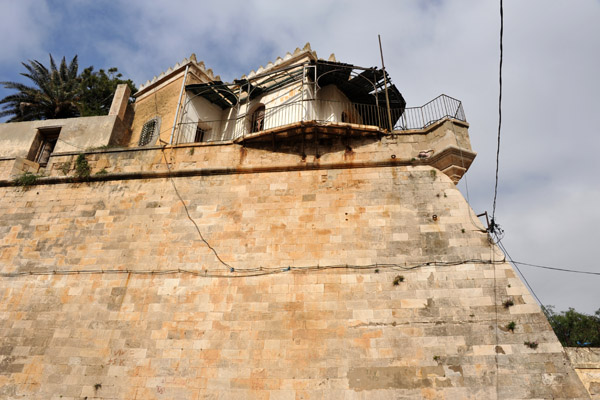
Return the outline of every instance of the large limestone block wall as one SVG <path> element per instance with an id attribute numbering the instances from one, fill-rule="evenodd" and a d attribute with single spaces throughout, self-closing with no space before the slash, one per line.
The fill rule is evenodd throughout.
<path id="1" fill-rule="evenodd" d="M 578 347 L 565 348 L 565 349 L 573 367 L 584 384 L 590 394 L 592 399 L 600 399 L 600 348 Z"/>
<path id="2" fill-rule="evenodd" d="M 377 399 L 402 398 L 491 399 L 522 398 L 589 398 L 542 313 L 503 256 L 493 247 L 464 199 L 449 178 L 430 166 L 383 166 L 377 167 L 234 173 L 199 176 L 38 185 L 26 190 L 14 186 L 0 189 L 0 398 L 13 399 L 241 399 Z M 536 349 L 524 345 L 525 341 L 539 343 Z M 513 332 L 505 328 L 512 320 L 516 325 Z M 514 306 L 502 306 L 509 299 Z"/>

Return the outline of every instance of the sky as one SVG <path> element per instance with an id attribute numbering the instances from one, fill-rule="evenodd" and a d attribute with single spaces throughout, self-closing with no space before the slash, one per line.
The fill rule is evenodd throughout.
<path id="1" fill-rule="evenodd" d="M 57 59 L 78 55 L 80 70 L 92 64 L 96 69 L 114 67 L 140 85 L 193 53 L 225 81 L 231 81 L 309 42 L 320 58 L 328 58 L 332 52 L 341 61 L 365 67 L 381 66 L 377 34 L 381 35 L 386 69 L 410 106 L 419 106 L 443 93 L 461 100 L 469 123 L 472 147 L 478 154 L 468 173 L 458 185 L 476 213 L 492 212 L 498 132 L 499 1 L 466 0 L 314 1 L 223 0 L 219 2 L 127 0 L 1 0 L 0 5 L 0 37 L 6 38 L 1 45 L 0 81 L 23 81 L 23 61 L 38 60 L 47 65 L 49 52 Z M 505 0 L 502 122 L 496 221 L 506 232 L 502 242 L 514 260 L 526 263 L 600 273 L 597 251 L 600 222 L 600 179 L 597 175 L 595 154 L 600 148 L 600 129 L 596 121 L 600 108 L 600 0 Z M 572 308 L 590 315 L 600 308 L 600 275 L 577 274 L 520 266 L 522 272 L 543 304 L 555 306 L 557 311 Z M 0 87 L 0 99 L 12 93 Z"/>

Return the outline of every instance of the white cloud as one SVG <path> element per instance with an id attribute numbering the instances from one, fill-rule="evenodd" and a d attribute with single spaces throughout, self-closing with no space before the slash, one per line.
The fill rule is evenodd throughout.
<path id="1" fill-rule="evenodd" d="M 48 6 L 44 0 L 37 1 L 31 0 L 16 1 L 4 2 L 0 7 L 0 37 L 2 37 L 2 56 L 0 59 L 0 68 L 13 67 L 30 58 L 32 54 L 38 54 L 43 51 L 44 33 L 50 23 Z M 0 77 L 0 80 L 6 80 L 6 77 Z"/>

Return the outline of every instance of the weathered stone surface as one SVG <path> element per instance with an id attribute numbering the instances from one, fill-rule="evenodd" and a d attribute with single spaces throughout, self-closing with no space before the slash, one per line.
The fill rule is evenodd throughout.
<path id="1" fill-rule="evenodd" d="M 0 262 L 3 275 L 0 279 L 0 395 L 5 398 L 203 399 L 207 398 L 306 399 L 326 398 L 355 399 L 420 398 L 474 399 L 517 398 L 589 398 L 540 310 L 498 250 L 490 244 L 484 231 L 450 178 L 426 165 L 368 165 L 369 153 L 354 151 L 366 163 L 355 169 L 351 163 L 328 168 L 326 155 L 315 169 L 222 171 L 218 174 L 103 181 L 0 188 Z M 289 159 L 285 155 L 247 147 L 242 165 L 246 167 Z M 147 151 L 133 170 L 162 168 L 160 153 Z M 213 147 L 211 159 L 226 165 L 236 146 Z M 185 161 L 206 168 L 207 152 L 197 151 Z M 124 168 L 136 159 L 116 156 L 108 165 Z M 526 347 L 523 341 L 539 341 L 537 350 Z M 504 328 L 511 320 L 517 324 L 514 333 Z M 510 298 L 516 305 L 506 309 L 501 303 Z M 185 170 L 179 157 L 172 165 Z"/>
<path id="2" fill-rule="evenodd" d="M 591 396 L 592 399 L 600 399 L 600 348 L 565 348 L 567 354 L 570 360 L 572 365 Z"/>

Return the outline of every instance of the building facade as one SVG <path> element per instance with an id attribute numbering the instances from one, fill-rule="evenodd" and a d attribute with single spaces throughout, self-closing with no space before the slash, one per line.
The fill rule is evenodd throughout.
<path id="1" fill-rule="evenodd" d="M 308 45 L 233 82 L 224 83 L 193 56 L 140 87 L 135 104 L 127 106 L 128 92 L 119 89 L 109 116 L 0 125 L 0 201 L 0 397 L 10 399 L 231 399 L 387 399 L 404 398 L 489 399 L 590 398 L 540 309 L 455 186 L 475 159 L 461 102 L 444 94 L 421 107 L 410 108 L 384 71 L 318 58 Z"/>

